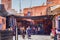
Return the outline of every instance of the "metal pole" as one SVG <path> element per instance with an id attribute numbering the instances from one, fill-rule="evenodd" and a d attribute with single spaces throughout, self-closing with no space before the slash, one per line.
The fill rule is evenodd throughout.
<path id="1" fill-rule="evenodd" d="M 18 30 L 16 18 L 15 20 L 15 40 L 18 40 Z"/>
<path id="2" fill-rule="evenodd" d="M 16 25 L 16 31 L 15 36 L 15 40 L 18 40 L 18 29 Z"/>

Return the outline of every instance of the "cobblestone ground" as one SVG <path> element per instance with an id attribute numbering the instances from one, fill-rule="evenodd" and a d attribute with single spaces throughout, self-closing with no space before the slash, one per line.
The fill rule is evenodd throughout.
<path id="1" fill-rule="evenodd" d="M 26 35 L 25 39 L 22 39 L 21 35 L 19 35 L 18 38 L 18 40 L 54 40 L 50 38 L 52 37 L 49 36 L 43 35 L 33 35 L 32 34 L 31 39 L 28 39 Z M 15 40 L 15 36 L 13 36 L 13 40 Z"/>

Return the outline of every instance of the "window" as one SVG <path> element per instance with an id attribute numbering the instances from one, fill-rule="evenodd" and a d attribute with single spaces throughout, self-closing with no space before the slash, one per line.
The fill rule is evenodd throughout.
<path id="1" fill-rule="evenodd" d="M 1 23 L 0 26 L 0 30 L 1 30 L 3 25 Z"/>
<path id="2" fill-rule="evenodd" d="M 58 20 L 58 31 L 60 31 L 60 20 Z"/>
<path id="3" fill-rule="evenodd" d="M 12 0 L 7 0 L 10 1 Z"/>
<path id="4" fill-rule="evenodd" d="M 4 9 L 4 4 L 0 4 L 0 11 Z"/>
<path id="5" fill-rule="evenodd" d="M 58 27 L 60 30 L 60 19 L 58 22 Z"/>
<path id="6" fill-rule="evenodd" d="M 1 4 L 0 7 L 0 12 L 2 8 L 1 9 Z"/>

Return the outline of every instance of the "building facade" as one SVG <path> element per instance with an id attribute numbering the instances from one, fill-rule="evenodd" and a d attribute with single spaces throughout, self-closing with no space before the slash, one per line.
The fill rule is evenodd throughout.
<path id="1" fill-rule="evenodd" d="M 11 4 L 12 4 L 11 0 L 1 0 L 1 3 L 4 4 L 6 10 L 10 10 L 11 8 Z"/>
<path id="2" fill-rule="evenodd" d="M 48 15 L 48 12 L 50 13 L 50 9 L 50 8 L 46 6 L 48 5 L 43 6 L 45 5 L 41 6 L 37 6 L 30 8 L 25 8 L 23 11 L 24 15 L 27 16 L 27 15 L 34 16 L 39 16 Z M 48 10 L 49 10 L 49 11 L 48 11 Z"/>
<path id="3" fill-rule="evenodd" d="M 34 21 L 36 24 L 40 25 L 40 24 L 43 25 L 45 30 L 47 31 L 46 28 L 49 30 L 50 30 L 48 31 L 49 34 L 49 31 L 51 32 L 51 30 L 53 27 L 56 27 L 55 21 L 56 22 L 56 18 L 58 15 L 60 15 L 59 13 L 60 13 L 60 10 L 59 11 L 60 7 L 57 6 L 56 5 L 60 5 L 60 0 L 47 0 L 47 5 L 43 5 L 43 6 L 36 6 L 36 7 L 32 7 L 32 8 L 26 8 L 23 10 L 24 16 L 27 16 L 28 15 L 28 16 L 44 16 L 44 15 L 53 15 L 54 16 L 55 15 L 55 17 L 52 20 L 49 20 L 49 19 L 44 19 L 44 18 L 41 19 L 41 18 L 39 20 L 38 19 L 33 21 Z M 49 24 L 47 24 L 48 22 Z M 55 6 L 56 6 L 56 7 Z M 57 8 L 57 9 L 56 9 Z M 52 10 L 53 9 L 53 10 Z M 57 16 L 56 15 L 57 15 Z M 50 17 L 51 18 L 51 17 Z M 41 20 L 42 20 L 42 21 Z"/>

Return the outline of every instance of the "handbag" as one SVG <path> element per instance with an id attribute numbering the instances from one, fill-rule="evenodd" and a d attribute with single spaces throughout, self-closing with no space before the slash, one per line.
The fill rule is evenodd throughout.
<path id="1" fill-rule="evenodd" d="M 54 38 L 55 35 L 51 32 L 50 34 L 51 38 Z"/>

